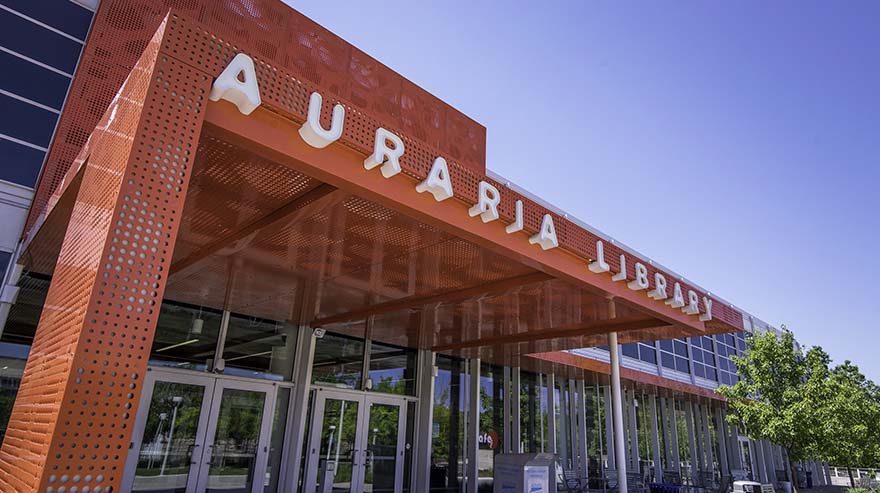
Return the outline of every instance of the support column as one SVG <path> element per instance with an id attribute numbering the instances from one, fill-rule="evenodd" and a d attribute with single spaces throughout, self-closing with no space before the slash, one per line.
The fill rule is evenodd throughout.
<path id="1" fill-rule="evenodd" d="M 513 452 L 513 445 L 511 439 L 511 384 L 512 380 L 511 375 L 511 368 L 506 366 L 502 368 L 503 378 L 502 386 L 503 421 L 504 425 L 502 435 L 502 451 L 505 453 Z"/>
<path id="2" fill-rule="evenodd" d="M 474 358 L 469 361 L 469 390 L 467 431 L 466 442 L 466 455 L 467 493 L 477 493 L 478 463 L 479 446 L 478 442 L 480 409 L 479 410 L 480 391 L 480 358 Z"/>
<path id="3" fill-rule="evenodd" d="M 741 448 L 742 446 L 740 442 L 737 427 L 727 424 L 728 430 L 729 431 L 730 449 L 731 454 L 730 456 L 731 466 L 733 470 L 737 470 L 744 471 L 746 468 L 742 461 Z"/>
<path id="4" fill-rule="evenodd" d="M 703 428 L 704 441 L 705 471 L 714 474 L 714 449 L 709 422 L 710 420 L 710 412 L 708 403 L 700 405 L 701 413 L 701 417 Z"/>
<path id="5" fill-rule="evenodd" d="M 547 375 L 548 397 L 548 432 L 549 436 L 547 441 L 548 443 L 548 452 L 554 454 L 558 454 L 557 441 L 556 418 L 556 411 L 555 382 L 555 375 L 551 373 Z"/>
<path id="6" fill-rule="evenodd" d="M 646 398 L 649 400 L 650 413 L 651 419 L 650 428 L 652 440 L 652 452 L 654 461 L 654 465 L 653 469 L 654 473 L 654 481 L 658 483 L 662 482 L 663 472 L 660 448 L 660 439 L 659 441 L 660 428 L 658 425 L 658 417 L 656 397 L 657 396 L 651 395 Z"/>
<path id="7" fill-rule="evenodd" d="M 578 436 L 580 455 L 580 459 L 581 477 L 586 478 L 590 476 L 589 465 L 589 450 L 588 431 L 590 424 L 587 419 L 592 413 L 588 405 L 593 402 L 587 403 L 587 397 L 588 393 L 585 380 L 578 380 L 577 384 L 581 398 L 580 403 L 582 403 L 578 412 L 578 417 L 581 424 Z"/>
<path id="8" fill-rule="evenodd" d="M 613 413 L 611 385 L 603 388 L 603 394 L 605 425 L 605 440 L 607 453 L 608 469 L 616 469 L 616 458 L 615 445 L 616 443 L 614 434 Z"/>
<path id="9" fill-rule="evenodd" d="M 828 462 L 823 462 L 823 467 L 825 476 L 827 480 L 827 485 L 833 485 L 832 481 L 831 472 Z"/>
<path id="10" fill-rule="evenodd" d="M 690 455 L 690 472 L 692 483 L 696 484 L 696 481 L 698 477 L 698 468 L 697 464 L 698 460 L 698 456 L 695 433 L 693 406 L 690 401 L 684 401 L 684 406 L 686 425 L 688 436 L 688 443 Z"/>
<path id="11" fill-rule="evenodd" d="M 163 22 L 72 166 L 70 180 L 81 179 L 79 188 L 72 186 L 58 190 L 72 205 L 53 276 L 0 452 L 0 491 L 31 492 L 69 486 L 50 482 L 50 477 L 63 478 L 83 475 L 98 463 L 101 475 L 92 475 L 88 488 L 120 491 L 149 357 L 172 258 L 211 85 L 210 77 L 159 51 L 166 30 Z"/>
<path id="12" fill-rule="evenodd" d="M 765 456 L 767 461 L 768 467 L 768 473 L 767 475 L 770 482 L 775 484 L 778 480 L 776 473 L 776 464 L 775 455 L 773 452 L 773 445 L 768 441 L 764 439 Z"/>
<path id="13" fill-rule="evenodd" d="M 672 444 L 672 451 L 673 465 L 672 470 L 679 474 L 681 477 L 681 464 L 678 429 L 677 413 L 675 407 L 675 398 L 669 399 L 670 419 L 670 425 Z"/>
<path id="14" fill-rule="evenodd" d="M 717 447 L 719 452 L 719 462 L 720 472 L 722 476 L 730 476 L 730 467 L 728 459 L 728 440 L 726 432 L 726 424 L 723 417 L 721 407 L 716 407 L 714 411 L 715 425 L 717 443 Z"/>
<path id="15" fill-rule="evenodd" d="M 668 470 L 673 470 L 672 444 L 669 421 L 669 414 L 667 398 L 663 397 L 659 397 L 660 403 L 659 408 L 660 414 L 661 432 L 663 436 L 663 459 L 665 462 L 665 468 Z"/>
<path id="16" fill-rule="evenodd" d="M 762 439 L 757 441 L 753 441 L 757 460 L 755 461 L 759 470 L 756 475 L 761 483 L 768 483 L 769 481 L 767 470 L 767 464 L 765 460 L 764 453 L 764 448 L 762 443 Z"/>
<path id="17" fill-rule="evenodd" d="M 436 354 L 426 349 L 420 349 L 418 353 L 418 416 L 417 416 L 414 458 L 416 491 L 427 491 L 430 483 L 430 474 L 433 432 L 433 402 L 436 371 Z"/>
<path id="18" fill-rule="evenodd" d="M 514 453 L 522 453 L 521 440 L 521 393 L 520 368 L 515 366 L 512 370 L 511 387 L 511 434 L 512 446 L 510 450 Z"/>
<path id="19" fill-rule="evenodd" d="M 608 336 L 608 342 L 611 360 L 611 376 L 613 421 L 614 435 L 617 437 L 624 437 L 624 425 L 620 376 L 620 349 L 618 343 L 617 332 L 611 332 Z M 618 479 L 617 486 L 618 491 L 623 492 L 628 491 L 627 486 L 625 448 L 625 444 L 620 444 L 614 448 Z"/>
<path id="20" fill-rule="evenodd" d="M 286 464 L 290 467 L 282 467 L 280 473 L 279 484 L 285 485 L 284 493 L 292 493 L 299 480 L 299 475 L 303 473 L 300 469 L 302 462 L 303 445 L 307 439 L 306 434 L 308 413 L 305 411 L 308 407 L 315 343 L 314 331 L 311 327 L 301 326 L 297 334 L 297 357 L 294 362 L 294 381 L 296 385 L 292 388 L 291 403 L 291 408 L 294 412 L 289 413 L 288 424 L 288 437 L 283 452 L 282 464 Z"/>
<path id="21" fill-rule="evenodd" d="M 640 459 L 639 448 L 639 442 L 637 422 L 637 398 L 634 390 L 630 390 L 626 392 L 627 397 L 627 405 L 629 421 L 629 437 L 630 467 L 633 472 L 639 472 Z"/>

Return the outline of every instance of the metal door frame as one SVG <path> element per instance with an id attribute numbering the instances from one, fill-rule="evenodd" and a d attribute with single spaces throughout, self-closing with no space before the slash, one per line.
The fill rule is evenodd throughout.
<path id="1" fill-rule="evenodd" d="M 356 419 L 356 429 L 352 467 L 351 493 L 364 493 L 365 473 L 365 463 L 367 455 L 366 442 L 369 429 L 369 410 L 372 404 L 396 405 L 399 409 L 398 426 L 397 459 L 395 463 L 395 493 L 403 492 L 406 433 L 407 429 L 406 423 L 408 404 L 412 399 L 404 396 L 397 396 L 386 394 L 373 394 L 361 391 L 314 386 L 312 390 L 313 396 L 313 409 L 310 419 L 310 428 L 303 486 L 311 493 L 308 489 L 317 484 L 319 458 L 316 454 L 319 450 L 326 399 L 333 399 L 358 403 L 358 411 Z"/>
<path id="2" fill-rule="evenodd" d="M 263 493 L 265 480 L 265 471 L 268 460 L 268 448 L 273 420 L 277 385 L 269 382 L 256 382 L 222 378 L 217 377 L 215 381 L 211 408 L 207 416 L 208 420 L 205 440 L 197 475 L 198 475 L 195 491 L 202 492 L 207 490 L 212 454 L 217 427 L 223 392 L 226 389 L 233 389 L 251 392 L 261 392 L 265 394 L 261 423 L 255 461 L 252 493 Z"/>
<path id="3" fill-rule="evenodd" d="M 138 409 L 142 410 L 136 417 L 130 448 L 122 483 L 126 491 L 130 491 L 133 485 L 140 451 L 144 437 L 144 432 L 149 413 L 149 408 L 156 382 L 164 382 L 193 385 L 203 387 L 203 396 L 189 473 L 187 478 L 186 493 L 194 493 L 206 490 L 209 467 L 205 467 L 211 456 L 206 451 L 213 447 L 223 390 L 228 388 L 265 393 L 265 397 L 255 469 L 252 493 L 263 493 L 265 478 L 265 472 L 268 462 L 268 447 L 271 436 L 278 386 L 277 382 L 261 381 L 201 373 L 185 370 L 157 367 L 149 367 L 146 375 Z"/>
<path id="4" fill-rule="evenodd" d="M 137 414 L 122 484 L 124 490 L 131 491 L 135 477 L 140 452 L 144 438 L 144 432 L 155 385 L 157 381 L 187 385 L 201 386 L 203 390 L 202 403 L 199 416 L 190 468 L 187 479 L 186 488 L 187 493 L 195 491 L 196 481 L 199 475 L 202 454 L 201 448 L 205 441 L 209 419 L 207 418 L 211 408 L 216 379 L 213 376 L 187 372 L 169 372 L 148 368 L 147 374 L 144 380 L 143 388 L 138 409 L 143 410 Z"/>

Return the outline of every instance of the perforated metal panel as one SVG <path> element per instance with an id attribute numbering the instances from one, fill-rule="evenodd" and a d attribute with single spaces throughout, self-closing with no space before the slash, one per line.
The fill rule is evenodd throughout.
<path id="1" fill-rule="evenodd" d="M 83 492 L 100 493 L 118 491 L 152 339 L 181 213 L 211 79 L 159 52 L 164 29 L 160 29 L 106 112 L 86 150 L 84 174 L 58 260 L 0 456 L 0 491 Z"/>

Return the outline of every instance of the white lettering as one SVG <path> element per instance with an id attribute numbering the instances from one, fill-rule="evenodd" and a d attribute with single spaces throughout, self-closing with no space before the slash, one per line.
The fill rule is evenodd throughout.
<path id="1" fill-rule="evenodd" d="M 649 287 L 648 276 L 648 271 L 646 266 L 639 262 L 636 262 L 635 267 L 635 272 L 636 276 L 634 280 L 630 281 L 627 285 L 629 289 L 637 291 L 646 289 Z"/>
<path id="2" fill-rule="evenodd" d="M 539 232 L 529 238 L 530 244 L 539 244 L 543 250 L 546 250 L 558 247 L 558 241 L 553 221 L 550 214 L 545 214 L 543 218 Z"/>
<path id="3" fill-rule="evenodd" d="M 703 302 L 705 306 L 705 313 L 700 315 L 699 320 L 705 322 L 713 320 L 712 311 L 712 306 L 713 302 L 710 298 L 703 296 Z"/>
<path id="4" fill-rule="evenodd" d="M 364 167 L 369 170 L 381 165 L 381 170 L 382 174 L 385 178 L 389 178 L 401 172 L 401 168 L 399 162 L 399 158 L 404 154 L 404 144 L 401 138 L 386 129 L 379 127 L 376 132 L 373 154 L 367 157 L 364 162 Z M 389 141 L 394 147 L 388 147 Z"/>
<path id="5" fill-rule="evenodd" d="M 208 98 L 212 101 L 226 100 L 234 104 L 242 114 L 249 115 L 262 103 L 253 61 L 248 55 L 239 52 L 214 82 Z"/>
<path id="6" fill-rule="evenodd" d="M 604 256 L 604 248 L 602 240 L 596 242 L 597 259 L 589 264 L 589 270 L 595 273 L 609 272 L 610 268 L 609 264 L 605 261 Z"/>
<path id="7" fill-rule="evenodd" d="M 694 315 L 699 314 L 699 299 L 697 293 L 691 290 L 688 290 L 688 304 L 682 308 L 683 312 L 689 315 Z"/>
<path id="8" fill-rule="evenodd" d="M 523 213 L 523 204 L 521 200 L 517 200 L 515 203 L 515 218 L 514 222 L 507 225 L 505 231 L 509 234 L 523 230 L 524 226 Z"/>
<path id="9" fill-rule="evenodd" d="M 649 297 L 655 300 L 665 300 L 668 296 L 666 288 L 667 288 L 667 283 L 665 277 L 660 273 L 656 271 L 655 276 L 655 288 L 647 293 Z"/>
<path id="10" fill-rule="evenodd" d="M 340 104 L 336 104 L 333 108 L 330 129 L 324 129 L 320 123 L 320 117 L 322 101 L 322 97 L 318 92 L 313 92 L 310 97 L 307 115 L 307 119 L 299 129 L 299 133 L 305 142 L 311 146 L 317 148 L 324 148 L 339 139 L 342 135 L 345 116 L 345 108 Z"/>
<path id="11" fill-rule="evenodd" d="M 436 201 L 440 202 L 453 196 L 453 190 L 446 160 L 442 157 L 437 157 L 434 162 L 428 175 L 425 180 L 419 183 L 416 187 L 417 192 L 422 193 L 427 191 L 433 195 Z"/>
<path id="12" fill-rule="evenodd" d="M 479 184 L 478 195 L 478 202 L 468 210 L 471 217 L 479 215 L 484 223 L 497 220 L 499 216 L 497 209 L 501 199 L 500 194 L 496 187 L 482 180 Z"/>
<path id="13" fill-rule="evenodd" d="M 620 254 L 620 269 L 618 273 L 612 276 L 612 281 L 619 281 L 626 280 L 627 276 L 626 271 L 626 259 L 624 254 Z"/>
<path id="14" fill-rule="evenodd" d="M 674 285 L 672 298 L 668 299 L 664 302 L 672 308 L 680 308 L 684 306 L 684 299 L 680 283 L 675 281 Z"/>

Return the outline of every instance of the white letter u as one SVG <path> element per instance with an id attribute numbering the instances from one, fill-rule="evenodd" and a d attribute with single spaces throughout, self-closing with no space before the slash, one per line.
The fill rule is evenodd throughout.
<path id="1" fill-rule="evenodd" d="M 333 109 L 330 129 L 328 130 L 323 128 L 320 123 L 320 115 L 322 103 L 322 96 L 317 92 L 313 92 L 310 97 L 307 118 L 299 130 L 300 135 L 306 143 L 315 148 L 322 148 L 326 147 L 337 140 L 342 136 L 345 114 L 344 107 L 340 104 L 336 104 Z"/>

